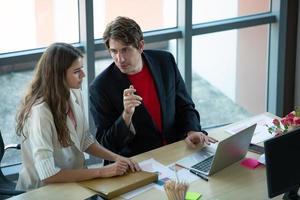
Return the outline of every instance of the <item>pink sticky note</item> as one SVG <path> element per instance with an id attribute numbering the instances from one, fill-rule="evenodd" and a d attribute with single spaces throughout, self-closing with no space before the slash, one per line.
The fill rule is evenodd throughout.
<path id="1" fill-rule="evenodd" d="M 247 158 L 243 160 L 240 164 L 245 167 L 252 169 L 254 169 L 258 166 L 260 165 L 260 164 L 257 159 L 251 158 Z"/>

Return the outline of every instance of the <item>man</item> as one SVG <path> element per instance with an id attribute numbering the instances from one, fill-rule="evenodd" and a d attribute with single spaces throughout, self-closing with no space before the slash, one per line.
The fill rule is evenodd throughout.
<path id="1" fill-rule="evenodd" d="M 96 139 L 107 148 L 115 152 L 125 156 L 131 156 L 171 143 L 184 139 L 188 146 L 195 147 L 204 143 L 208 144 L 216 142 L 216 140 L 206 135 L 207 133 L 202 130 L 200 124 L 200 118 L 198 112 L 195 110 L 193 101 L 187 92 L 182 78 L 180 74 L 173 56 L 168 52 L 153 50 L 144 50 L 144 42 L 142 32 L 139 26 L 134 20 L 124 17 L 118 17 L 108 25 L 104 33 L 103 38 L 107 48 L 114 61 L 110 66 L 99 75 L 96 78 L 91 84 L 89 89 L 90 93 L 91 111 L 97 130 Z"/>

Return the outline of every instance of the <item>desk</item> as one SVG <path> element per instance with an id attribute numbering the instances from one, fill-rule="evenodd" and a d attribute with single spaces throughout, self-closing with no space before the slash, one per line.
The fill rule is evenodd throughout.
<path id="1" fill-rule="evenodd" d="M 260 166 L 254 170 L 243 167 L 238 162 L 230 166 L 209 177 L 209 181 L 207 182 L 200 179 L 192 183 L 189 189 L 190 191 L 199 192 L 202 194 L 201 200 L 215 200 L 240 199 L 251 200 L 268 199 L 267 190 L 265 168 L 264 166 Z M 84 199 L 96 193 L 75 183 L 64 183 L 62 184 L 56 184 L 45 186 L 18 196 L 10 198 L 16 200 L 30 200 L 51 199 L 55 200 L 60 199 Z M 184 141 L 180 141 L 136 156 L 132 158 L 139 162 L 148 159 L 153 158 L 164 165 L 168 165 L 195 151 L 187 148 Z M 138 200 L 157 199 L 168 199 L 164 192 L 154 189 L 152 189 L 134 198 Z M 209 135 L 219 140 L 221 140 L 229 136 L 230 134 L 224 131 L 225 127 L 209 131 Z M 254 153 L 249 152 L 245 157 L 258 158 L 259 155 Z M 272 199 L 280 199 L 283 197 L 280 196 Z M 121 199 L 120 197 L 114 199 Z"/>

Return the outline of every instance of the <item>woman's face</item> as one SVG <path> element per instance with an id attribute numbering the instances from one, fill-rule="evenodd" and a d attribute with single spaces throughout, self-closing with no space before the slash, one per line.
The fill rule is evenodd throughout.
<path id="1" fill-rule="evenodd" d="M 85 76 L 85 74 L 83 70 L 83 60 L 80 56 L 80 58 L 76 59 L 71 66 L 67 70 L 66 77 L 67 83 L 70 89 L 77 89 L 81 88 L 82 81 Z"/>

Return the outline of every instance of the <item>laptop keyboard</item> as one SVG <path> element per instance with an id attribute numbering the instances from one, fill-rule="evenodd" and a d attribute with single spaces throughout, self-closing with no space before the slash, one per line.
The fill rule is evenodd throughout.
<path id="1" fill-rule="evenodd" d="M 206 159 L 196 164 L 191 167 L 192 168 L 196 169 L 200 171 L 207 172 L 210 170 L 212 162 L 214 156 L 211 156 Z"/>

